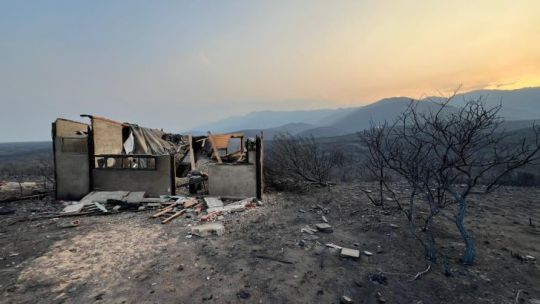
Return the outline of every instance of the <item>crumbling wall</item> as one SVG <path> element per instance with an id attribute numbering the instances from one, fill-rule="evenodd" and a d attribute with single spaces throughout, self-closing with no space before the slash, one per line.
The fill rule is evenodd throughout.
<path id="1" fill-rule="evenodd" d="M 215 196 L 234 197 L 257 197 L 257 191 L 256 166 L 252 164 L 217 164 L 213 163 L 208 166 L 208 187 L 209 195 Z"/>
<path id="2" fill-rule="evenodd" d="M 57 119 L 53 125 L 53 145 L 55 166 L 56 188 L 56 195 L 57 199 L 70 200 L 78 200 L 88 193 L 90 188 L 89 160 L 88 151 L 88 125 L 83 123 L 62 119 Z"/>
<path id="3" fill-rule="evenodd" d="M 155 170 L 145 169 L 100 168 L 96 168 L 92 170 L 93 190 L 110 191 L 145 191 L 149 196 L 154 197 L 167 194 L 174 194 L 174 184 L 175 180 L 174 167 L 174 159 L 168 154 L 163 156 L 156 156 L 156 163 Z"/>

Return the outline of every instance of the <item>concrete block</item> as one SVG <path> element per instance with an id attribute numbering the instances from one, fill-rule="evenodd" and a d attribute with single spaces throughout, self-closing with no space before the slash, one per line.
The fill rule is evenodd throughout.
<path id="1" fill-rule="evenodd" d="M 347 248 L 342 248 L 341 251 L 340 255 L 343 257 L 354 258 L 356 259 L 360 257 L 360 253 L 359 250 Z"/>
<path id="2" fill-rule="evenodd" d="M 217 235 L 220 236 L 224 234 L 225 230 L 224 224 L 217 222 L 214 223 L 204 224 L 203 225 L 195 226 L 191 228 L 191 233 L 202 237 L 213 235 Z"/>
<path id="3" fill-rule="evenodd" d="M 205 197 L 204 200 L 206 203 L 208 209 L 219 207 L 223 207 L 224 205 L 220 198 L 214 197 Z"/>

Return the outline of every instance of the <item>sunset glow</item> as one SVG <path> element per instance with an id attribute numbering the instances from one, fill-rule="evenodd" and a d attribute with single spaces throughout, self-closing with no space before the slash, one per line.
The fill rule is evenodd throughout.
<path id="1" fill-rule="evenodd" d="M 540 1 L 410 1 L 240 1 L 211 3 L 174 1 L 153 2 L 143 1 L 84 2 L 60 1 L 1 1 L 0 6 L 0 97 L 2 105 L 21 113 L 29 108 L 42 114 L 37 118 L 41 123 L 51 121 L 60 107 L 70 118 L 82 113 L 103 113 L 133 121 L 143 121 L 150 125 L 160 124 L 163 116 L 169 122 L 179 110 L 192 113 L 176 124 L 167 123 L 164 127 L 178 129 L 256 110 L 314 109 L 364 105 L 384 97 L 403 95 L 417 97 L 451 91 L 460 86 L 463 91 L 482 88 L 510 89 L 540 85 Z M 151 105 L 157 109 L 160 118 L 146 118 L 143 108 Z M 15 115 L 1 115 L 3 123 L 13 123 Z"/>

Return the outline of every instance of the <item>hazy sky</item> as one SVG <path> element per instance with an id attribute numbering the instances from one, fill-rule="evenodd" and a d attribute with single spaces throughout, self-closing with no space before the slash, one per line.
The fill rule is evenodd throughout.
<path id="1" fill-rule="evenodd" d="M 110 1 L 41 1 L 1 0 L 0 8 L 0 142 L 50 139 L 50 123 L 58 116 L 75 119 L 83 112 L 175 131 L 253 110 L 330 108 L 365 104 L 387 96 L 404 95 L 419 97 L 453 89 L 463 83 L 463 91 L 478 88 L 512 88 L 540 85 L 540 1 L 312 1 Z"/>

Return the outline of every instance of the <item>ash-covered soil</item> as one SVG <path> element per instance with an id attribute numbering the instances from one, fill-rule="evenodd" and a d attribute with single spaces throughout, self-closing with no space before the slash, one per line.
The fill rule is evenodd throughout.
<path id="1" fill-rule="evenodd" d="M 511 253 L 540 257 L 540 190 L 535 188 L 502 188 L 491 194 L 472 197 L 470 227 L 478 246 L 478 261 L 473 267 L 460 267 L 458 261 L 463 247 L 456 229 L 450 221 L 441 219 L 435 224 L 440 236 L 437 241 L 448 260 L 439 262 L 417 280 L 412 280 L 415 274 L 426 268 L 422 250 L 410 234 L 401 214 L 390 205 L 385 211 L 371 205 L 361 190 L 369 185 L 348 184 L 302 193 L 270 193 L 264 200 L 264 206 L 224 217 L 226 233 L 222 236 L 188 238 L 190 226 L 199 224 L 190 218 L 180 218 L 167 225 L 149 217 L 153 211 L 129 212 L 106 216 L 85 216 L 70 218 L 27 219 L 50 215 L 62 208 L 62 204 L 49 201 L 31 201 L 3 204 L 0 210 L 14 209 L 15 213 L 0 216 L 0 303 L 338 303 L 344 294 L 358 303 L 513 303 L 519 291 L 518 303 L 534 303 L 534 299 L 540 299 L 540 270 L 537 262 L 518 260 Z M 325 247 L 326 243 L 372 252 L 373 256 L 362 256 L 357 260 L 340 257 L 338 250 Z M 333 227 L 333 233 L 301 233 L 302 227 L 323 223 L 323 215 Z M 80 220 L 79 227 L 65 228 L 65 224 L 76 219 Z M 450 265 L 451 275 L 445 275 L 443 263 Z"/>

